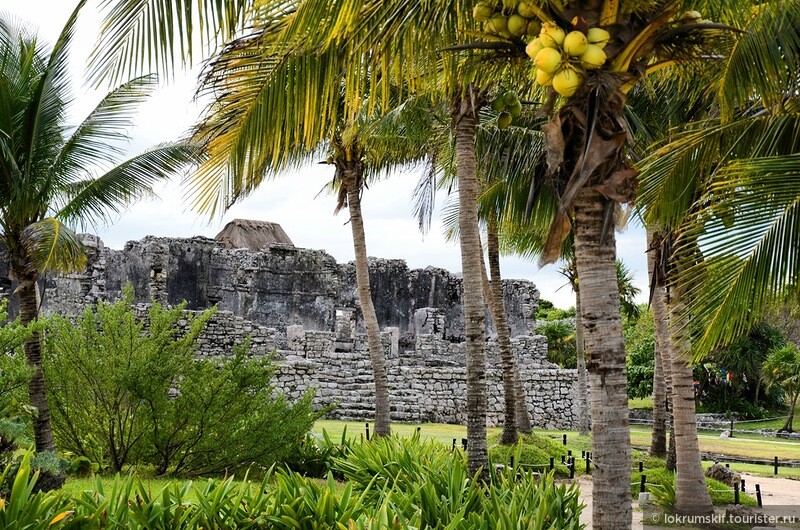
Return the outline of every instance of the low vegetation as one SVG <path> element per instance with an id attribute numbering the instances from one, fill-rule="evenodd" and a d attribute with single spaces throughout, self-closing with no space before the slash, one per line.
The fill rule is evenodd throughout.
<path id="1" fill-rule="evenodd" d="M 4 528 L 154 528 L 167 529 L 212 528 L 267 528 L 440 529 L 480 529 L 490 527 L 507 530 L 580 528 L 578 520 L 582 508 L 577 486 L 557 485 L 552 474 L 539 476 L 520 468 L 492 471 L 489 484 L 484 484 L 469 475 L 463 453 L 431 440 L 424 441 L 415 435 L 409 438 L 391 437 L 365 442 L 348 443 L 346 451 L 331 459 L 332 468 L 325 481 L 317 481 L 288 470 L 271 468 L 260 483 L 210 480 L 203 483 L 170 482 L 154 490 L 133 477 L 114 479 L 110 486 L 97 479 L 91 489 L 69 494 L 62 492 L 33 493 L 36 475 L 31 472 L 30 454 L 24 454 L 16 467 L 7 466 L 2 481 L 10 484 L 10 493 L 0 508 L 0 525 Z M 344 486 L 334 481 L 334 472 L 347 479 Z"/>

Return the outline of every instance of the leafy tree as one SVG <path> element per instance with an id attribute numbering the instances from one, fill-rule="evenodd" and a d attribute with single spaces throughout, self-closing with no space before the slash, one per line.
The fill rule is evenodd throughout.
<path id="1" fill-rule="evenodd" d="M 10 276 L 16 283 L 14 294 L 19 298 L 21 323 L 26 326 L 38 318 L 40 303 L 39 281 L 49 272 L 74 270 L 86 263 L 81 243 L 67 224 L 100 219 L 106 214 L 119 212 L 135 199 L 152 193 L 152 184 L 181 170 L 196 158 L 196 151 L 184 144 L 164 144 L 122 162 L 120 142 L 126 140 L 125 129 L 131 125 L 130 114 L 136 105 L 143 100 L 156 81 L 153 77 L 137 78 L 110 92 L 82 123 L 72 128 L 64 121 L 70 101 L 68 67 L 68 52 L 75 30 L 75 22 L 84 2 L 80 2 L 66 24 L 54 47 L 48 51 L 27 28 L 17 27 L 7 15 L 0 17 L 0 238 L 10 270 Z M 29 384 L 30 401 L 36 412 L 32 418 L 37 452 L 55 450 L 41 364 L 40 336 L 35 332 L 25 343 L 25 353 L 32 372 Z"/>
<path id="2" fill-rule="evenodd" d="M 564 368 L 576 368 L 577 364 L 576 349 L 576 332 L 574 324 L 561 320 L 555 320 L 538 326 L 536 332 L 541 335 L 547 337 L 548 353 L 547 357 L 550 362 L 555 363 Z"/>
<path id="3" fill-rule="evenodd" d="M 655 365 L 655 342 L 654 321 L 649 310 L 645 310 L 632 325 L 627 325 L 624 330 L 627 358 L 628 394 L 630 398 L 644 398 L 653 394 L 653 388 Z"/>
<path id="4" fill-rule="evenodd" d="M 800 350 L 790 344 L 771 352 L 762 366 L 762 376 L 767 387 L 780 387 L 784 393 L 784 401 L 788 407 L 788 415 L 787 420 L 781 431 L 793 432 L 793 422 L 794 412 L 800 393 Z"/>
<path id="5" fill-rule="evenodd" d="M 270 380 L 275 371 L 270 358 L 249 356 L 247 344 L 238 345 L 225 359 L 198 358 L 197 338 L 215 310 L 193 315 L 184 311 L 185 304 L 169 309 L 155 303 L 139 316 L 131 306 L 132 290 L 127 288 L 123 299 L 113 304 L 103 303 L 87 310 L 74 322 L 62 317 L 54 317 L 47 335 L 45 365 L 55 433 L 60 445 L 76 454 L 120 472 L 130 465 L 145 463 L 153 466 L 158 474 L 214 474 L 246 468 L 254 464 L 267 467 L 291 453 L 319 416 L 311 410 L 312 391 L 293 405 L 276 392 Z"/>

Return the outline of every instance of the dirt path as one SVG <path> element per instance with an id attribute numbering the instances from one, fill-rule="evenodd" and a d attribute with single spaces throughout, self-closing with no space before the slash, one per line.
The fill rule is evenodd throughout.
<path id="1" fill-rule="evenodd" d="M 755 485 L 759 483 L 762 493 L 762 501 L 765 506 L 777 505 L 800 506 L 800 481 L 782 478 L 773 478 L 754 476 L 745 473 L 741 476 L 746 480 L 746 492 L 755 496 Z M 581 502 L 586 505 L 580 517 L 581 523 L 585 524 L 587 529 L 592 529 L 592 480 L 590 476 L 582 476 L 576 479 L 581 491 Z M 633 506 L 633 530 L 641 530 L 643 526 L 643 514 L 637 503 L 634 499 Z"/>
<path id="2" fill-rule="evenodd" d="M 745 480 L 746 492 L 751 495 L 755 496 L 755 485 L 759 483 L 762 494 L 762 501 L 765 506 L 774 505 L 779 505 L 800 506 L 800 481 L 783 478 L 774 478 L 758 476 L 754 476 L 743 472 L 742 476 Z"/>

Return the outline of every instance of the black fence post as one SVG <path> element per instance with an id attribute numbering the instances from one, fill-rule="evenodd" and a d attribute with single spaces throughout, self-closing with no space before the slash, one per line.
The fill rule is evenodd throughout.
<path id="1" fill-rule="evenodd" d="M 451 452 L 455 452 L 454 451 L 456 447 L 457 439 L 453 437 L 452 442 Z"/>
<path id="2" fill-rule="evenodd" d="M 587 453 L 585 456 L 585 470 L 586 474 L 590 474 L 591 470 L 590 466 L 590 462 L 591 462 L 589 457 Z"/>
<path id="3" fill-rule="evenodd" d="M 643 465 L 643 461 L 639 461 L 638 466 L 640 474 L 641 473 L 644 471 Z"/>
<path id="4" fill-rule="evenodd" d="M 778 456 L 775 456 L 774 459 L 774 474 L 777 475 L 778 475 Z"/>
<path id="5" fill-rule="evenodd" d="M 551 472 L 554 469 L 555 465 L 555 461 L 554 457 L 550 457 L 549 461 L 550 467 Z"/>
<path id="6" fill-rule="evenodd" d="M 563 445 L 566 446 L 567 444 L 567 433 L 563 434 Z"/>
<path id="7" fill-rule="evenodd" d="M 734 504 L 737 505 L 739 504 L 739 484 L 738 482 L 734 482 Z"/>
<path id="8" fill-rule="evenodd" d="M 366 438 L 368 442 L 370 439 L 370 434 L 369 423 L 367 423 L 365 424 L 366 434 Z"/>
<path id="9" fill-rule="evenodd" d="M 640 493 L 645 493 L 646 491 L 646 475 L 642 474 L 644 475 L 641 475 L 640 486 Z"/>
<path id="10" fill-rule="evenodd" d="M 419 426 L 417 427 L 416 428 L 416 432 L 419 434 L 421 431 L 421 427 Z"/>
<path id="11" fill-rule="evenodd" d="M 462 438 L 461 443 L 462 441 L 462 446 L 464 451 L 467 451 L 468 445 L 468 439 L 466 438 Z"/>
<path id="12" fill-rule="evenodd" d="M 763 507 L 761 491 L 759 483 L 755 485 L 756 493 L 757 503 L 760 508 Z"/>
<path id="13" fill-rule="evenodd" d="M 513 453 L 510 457 L 510 466 L 513 470 L 515 463 L 515 459 Z"/>
<path id="14" fill-rule="evenodd" d="M 570 479 L 573 479 L 575 474 L 575 459 L 571 457 L 570 462 L 569 468 L 570 474 Z"/>
<path id="15" fill-rule="evenodd" d="M 741 491 L 744 492 L 746 491 L 745 488 L 746 485 L 745 480 L 743 477 L 741 480 Z"/>

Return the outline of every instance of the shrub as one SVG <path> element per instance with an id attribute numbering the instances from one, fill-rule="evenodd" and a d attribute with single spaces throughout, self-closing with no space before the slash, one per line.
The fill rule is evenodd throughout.
<path id="1" fill-rule="evenodd" d="M 566 469 L 561 463 L 561 456 L 566 454 L 569 448 L 548 437 L 535 434 L 523 434 L 515 445 L 499 445 L 499 435 L 492 435 L 489 439 L 490 450 L 489 455 L 492 462 L 506 465 L 510 463 L 513 454 L 515 464 L 520 464 L 524 467 L 529 467 L 535 471 L 546 471 L 549 467 L 549 461 L 551 457 L 555 460 L 557 474 L 565 476 L 569 474 Z M 580 470 L 580 461 L 576 465 L 576 471 Z"/>
<path id="2" fill-rule="evenodd" d="M 284 462 L 289 469 L 306 477 L 323 478 L 333 471 L 335 478 L 342 478 L 341 474 L 335 471 L 333 464 L 335 458 L 340 458 L 346 455 L 351 445 L 351 441 L 347 437 L 347 430 L 346 425 L 340 439 L 335 442 L 324 429 L 320 438 L 309 432 L 292 453 L 285 458 Z"/>
<path id="3" fill-rule="evenodd" d="M 214 310 L 192 316 L 183 311 L 184 306 L 168 309 L 154 303 L 141 320 L 130 306 L 133 294 L 127 289 L 123 300 L 113 304 L 100 303 L 94 312 L 87 309 L 75 323 L 60 317 L 54 317 L 47 336 L 45 362 L 54 431 L 60 447 L 118 471 L 129 465 L 142 463 L 154 466 L 158 474 L 205 474 L 231 472 L 254 465 L 266 467 L 288 455 L 297 445 L 319 415 L 312 412 L 310 392 L 292 406 L 282 395 L 275 396 L 270 380 L 274 371 L 270 358 L 248 356 L 248 343 L 235 347 L 232 356 L 224 360 L 198 359 L 196 339 Z"/>
<path id="4" fill-rule="evenodd" d="M 33 494 L 31 475 L 23 473 L 10 511 L 0 510 L 0 528 L 79 528 L 89 530 L 108 528 L 179 530 L 198 528 L 281 529 L 347 528 L 367 530 L 407 529 L 510 530 L 580 529 L 579 516 L 583 506 L 579 503 L 577 486 L 556 485 L 551 473 L 538 478 L 520 468 L 493 474 L 488 485 L 468 476 L 461 451 L 451 454 L 447 448 L 435 442 L 420 442 L 418 437 L 410 440 L 389 438 L 353 445 L 353 453 L 336 462 L 343 463 L 353 455 L 353 464 L 362 463 L 377 476 L 351 469 L 355 480 L 342 487 L 335 482 L 332 474 L 321 484 L 291 472 L 272 468 L 259 483 L 210 480 L 201 485 L 170 483 L 154 493 L 133 477 L 116 478 L 109 489 L 97 478 L 93 490 L 85 490 L 72 499 L 60 493 Z M 377 475 L 387 480 L 380 485 Z"/>
<path id="5" fill-rule="evenodd" d="M 557 364 L 561 367 L 571 369 L 576 367 L 577 363 L 577 356 L 575 326 L 574 321 L 555 320 L 547 322 L 538 326 L 535 332 L 546 337 L 548 345 L 548 352 L 547 357 L 550 362 Z"/>

